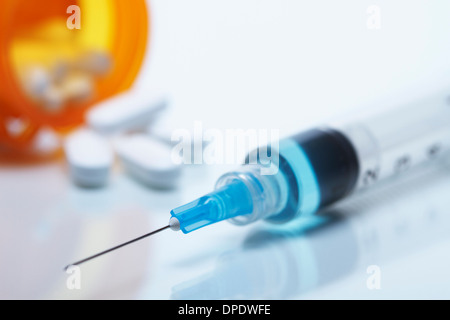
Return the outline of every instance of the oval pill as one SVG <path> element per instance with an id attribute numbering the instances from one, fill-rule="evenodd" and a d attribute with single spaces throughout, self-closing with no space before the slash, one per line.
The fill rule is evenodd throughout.
<path id="1" fill-rule="evenodd" d="M 166 108 L 168 101 L 167 97 L 163 95 L 157 95 L 151 96 L 145 93 L 127 92 L 100 103 L 90 110 L 87 114 L 86 119 L 89 127 L 101 133 L 110 134 L 145 128 L 148 123 L 153 119 L 158 111 Z"/>
<path id="2" fill-rule="evenodd" d="M 180 176 L 182 167 L 177 160 L 172 158 L 177 156 L 172 154 L 172 148 L 168 145 L 160 141 L 151 138 L 144 134 L 134 134 L 117 138 L 114 144 L 115 150 L 127 173 L 139 181 L 149 186 L 165 189 L 175 187 Z"/>

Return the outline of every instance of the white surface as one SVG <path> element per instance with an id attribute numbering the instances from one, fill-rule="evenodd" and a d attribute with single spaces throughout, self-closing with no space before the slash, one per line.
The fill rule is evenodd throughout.
<path id="1" fill-rule="evenodd" d="M 205 0 L 154 0 L 152 4 L 152 40 L 150 57 L 137 85 L 139 89 L 165 88 L 171 93 L 174 103 L 170 112 L 180 128 L 192 128 L 194 119 L 202 121 L 204 128 L 245 128 L 280 129 L 281 137 L 293 133 L 339 114 L 376 107 L 384 102 L 411 100 L 444 85 L 450 73 L 449 5 L 443 2 L 415 1 L 378 1 L 381 8 L 381 30 L 375 31 L 366 29 L 368 1 L 303 1 L 233 0 L 224 2 Z M 223 222 L 186 235 L 168 230 L 149 239 L 82 266 L 82 290 L 68 290 L 65 283 L 68 276 L 61 270 L 66 264 L 167 224 L 170 210 L 211 190 L 218 175 L 229 167 L 188 167 L 178 188 L 168 192 L 152 190 L 136 183 L 118 171 L 108 188 L 100 190 L 85 190 L 72 186 L 62 163 L 50 163 L 42 165 L 21 167 L 3 165 L 0 170 L 0 298 L 130 298 L 167 299 L 180 288 L 195 288 L 196 278 L 215 271 L 230 255 L 243 263 L 231 278 L 211 277 L 216 285 L 230 284 L 229 295 L 245 298 L 255 297 L 232 285 L 252 277 L 239 278 L 239 271 L 245 271 L 247 256 L 262 257 L 258 253 L 250 254 L 243 246 L 245 239 L 262 227 L 263 223 L 241 228 Z M 294 290 L 285 283 L 308 269 L 308 254 L 317 252 L 308 244 L 316 233 L 316 244 L 324 243 L 332 233 L 325 227 L 322 232 L 295 236 L 292 241 L 271 241 L 265 244 L 270 255 L 261 254 L 277 264 L 277 272 L 259 280 L 266 288 L 257 294 L 271 297 L 294 298 L 450 298 L 448 271 L 450 266 L 448 229 L 448 174 L 445 170 L 424 180 L 408 181 L 403 193 L 390 199 L 372 196 L 347 214 L 356 219 L 344 224 L 341 235 L 359 249 L 373 244 L 374 251 L 359 251 L 333 250 L 318 246 L 336 262 L 355 262 L 339 276 L 317 286 L 310 282 L 303 293 Z M 368 264 L 378 264 L 381 269 L 381 290 L 369 290 L 366 286 Z M 373 238 L 360 238 L 361 234 L 370 234 L 374 223 L 378 231 Z M 331 275 L 338 265 L 319 265 Z M 386 205 L 368 210 L 365 203 Z M 408 218 L 418 227 L 408 232 Z M 431 223 L 424 223 L 421 215 L 429 215 Z M 246 290 L 257 288 L 256 284 L 246 286 Z M 399 237 L 393 237 L 391 230 L 397 230 Z"/>

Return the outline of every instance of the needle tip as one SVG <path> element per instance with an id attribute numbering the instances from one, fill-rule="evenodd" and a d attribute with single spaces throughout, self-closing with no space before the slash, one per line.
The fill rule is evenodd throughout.
<path id="1" fill-rule="evenodd" d="M 66 266 L 64 269 L 65 273 L 67 271 L 70 267 L 79 265 L 83 263 L 98 257 L 115 250 L 130 244 L 148 237 L 159 232 L 169 228 L 172 226 L 168 225 L 166 226 L 161 228 L 153 231 L 137 238 L 121 244 L 117 246 L 104 251 L 84 259 L 71 264 Z"/>
<path id="2" fill-rule="evenodd" d="M 75 266 L 72 264 L 68 264 L 70 265 L 66 265 L 63 270 L 65 272 L 67 272 L 68 271 L 70 267 Z"/>

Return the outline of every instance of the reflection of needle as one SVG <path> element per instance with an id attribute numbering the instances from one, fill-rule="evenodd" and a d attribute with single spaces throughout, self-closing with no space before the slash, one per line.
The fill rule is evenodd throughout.
<path id="1" fill-rule="evenodd" d="M 101 252 L 89 257 L 68 265 L 63 269 L 66 270 L 71 266 L 79 265 L 83 263 L 93 259 L 110 252 L 135 242 L 143 239 L 171 227 L 171 225 L 167 225 L 167 226 L 161 228 L 141 236 L 137 238 L 124 243 L 109 249 Z"/>

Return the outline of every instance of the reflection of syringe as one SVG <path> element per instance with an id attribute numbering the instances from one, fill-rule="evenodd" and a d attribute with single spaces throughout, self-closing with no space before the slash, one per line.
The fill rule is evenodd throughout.
<path id="1" fill-rule="evenodd" d="M 383 269 L 385 263 L 399 258 L 410 252 L 416 252 L 424 247 L 449 237 L 450 227 L 450 217 L 447 213 L 450 203 L 450 199 L 444 195 L 450 194 L 450 181 L 445 173 L 449 169 L 429 166 L 394 182 L 381 184 L 371 191 L 342 202 L 334 208 L 319 215 L 300 220 L 281 228 L 255 231 L 248 236 L 242 249 L 222 254 L 214 271 L 197 278 L 177 285 L 173 288 L 172 299 L 281 299 L 294 297 L 353 273 L 365 274 L 368 265 L 375 265 Z M 418 275 L 414 274 L 415 280 L 419 281 Z"/>
<path id="2" fill-rule="evenodd" d="M 226 219 L 240 225 L 263 219 L 276 223 L 283 223 L 300 216 L 307 216 L 347 196 L 356 190 L 369 186 L 380 179 L 394 176 L 426 161 L 435 159 L 450 149 L 450 108 L 448 96 L 450 91 L 437 94 L 429 99 L 373 117 L 336 128 L 326 127 L 310 130 L 280 141 L 279 148 L 269 147 L 259 149 L 249 155 L 250 160 L 256 154 L 270 154 L 271 162 L 243 165 L 240 170 L 223 175 L 216 184 L 216 190 L 192 202 L 172 210 L 169 225 L 158 230 L 171 229 L 188 233 L 200 228 Z M 111 250 L 110 249 L 74 264 L 87 261 Z M 274 174 L 261 174 L 274 171 Z"/>

